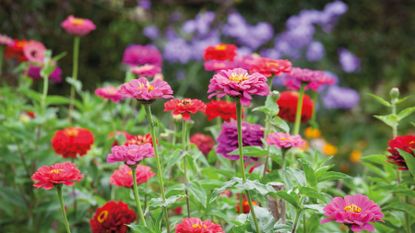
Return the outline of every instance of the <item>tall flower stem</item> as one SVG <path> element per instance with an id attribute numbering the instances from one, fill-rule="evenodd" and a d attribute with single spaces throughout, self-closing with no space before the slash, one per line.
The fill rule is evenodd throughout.
<path id="1" fill-rule="evenodd" d="M 164 186 L 163 172 L 158 151 L 155 129 L 154 123 L 152 117 L 151 108 L 149 104 L 145 104 L 144 107 L 145 105 L 146 116 L 149 123 L 150 129 L 150 134 L 151 134 L 154 151 L 154 153 L 157 165 L 157 174 L 159 178 L 160 187 L 161 197 L 164 203 L 166 200 Z M 163 208 L 163 212 L 165 217 L 167 233 L 171 232 L 170 231 L 170 228 L 168 214 L 167 208 L 165 205 Z"/>
<path id="2" fill-rule="evenodd" d="M 72 79 L 75 81 L 77 81 L 78 77 L 78 69 L 79 57 L 80 41 L 80 37 L 76 36 L 75 38 L 74 36 L 73 53 L 73 62 Z M 68 111 L 69 116 L 69 120 L 70 122 L 72 118 L 71 114 L 73 110 L 74 106 L 75 94 L 75 88 L 73 84 L 71 87 L 70 94 L 70 98 L 69 113 Z"/>
<path id="3" fill-rule="evenodd" d="M 56 188 L 59 201 L 61 210 L 64 220 L 64 222 L 66 230 L 67 233 L 71 233 L 69 224 L 66 213 L 63 199 L 62 190 L 62 185 L 57 185 Z"/>
<path id="4" fill-rule="evenodd" d="M 237 116 L 237 121 L 238 141 L 238 145 L 240 161 L 240 166 L 242 178 L 244 183 L 246 182 L 245 167 L 243 153 L 242 129 L 242 108 L 239 98 L 236 104 Z M 249 191 L 246 191 L 246 193 L 250 209 L 250 212 L 255 225 L 256 231 L 257 233 L 261 232 L 260 231 L 258 223 L 253 206 L 251 197 Z"/>
<path id="5" fill-rule="evenodd" d="M 188 131 L 187 122 L 184 120 L 183 119 L 182 126 L 182 137 L 183 153 L 185 153 L 183 160 L 183 165 L 185 180 L 185 195 L 186 201 L 187 215 L 189 219 L 190 217 L 190 203 L 188 190 L 187 186 L 189 182 L 188 174 L 187 169 L 187 159 L 188 139 Z"/>
<path id="6" fill-rule="evenodd" d="M 298 98 L 296 114 L 294 128 L 293 134 L 295 135 L 299 134 L 300 127 L 301 121 L 302 110 L 303 104 L 303 98 L 305 89 L 305 85 L 303 84 L 301 84 L 299 92 L 299 98 Z"/>
<path id="7" fill-rule="evenodd" d="M 140 219 L 144 225 L 144 226 L 148 226 L 147 225 L 143 212 L 141 205 L 140 199 L 138 191 L 137 181 L 136 166 L 131 166 L 132 171 L 133 183 L 133 188 L 135 200 L 136 204 L 137 212 L 139 215 Z"/>
<path id="8" fill-rule="evenodd" d="M 317 110 L 316 112 L 314 108 L 312 115 L 310 122 L 311 122 L 311 126 L 314 128 L 318 127 L 317 126 L 317 120 L 316 122 L 317 114 Z M 312 99 L 315 106 L 316 106 L 318 101 L 318 97 L 319 95 L 317 91 L 313 91 L 315 92 L 312 92 Z"/>
<path id="9" fill-rule="evenodd" d="M 297 210 L 296 213 L 295 219 L 294 220 L 294 224 L 292 229 L 292 233 L 296 233 L 300 217 L 302 211 L 301 210 Z"/>
<path id="10" fill-rule="evenodd" d="M 5 47 L 0 45 L 0 75 L 2 75 L 3 61 L 4 48 Z"/>
<path id="11" fill-rule="evenodd" d="M 46 100 L 48 93 L 48 88 L 49 78 L 45 76 L 46 77 L 42 77 L 43 79 L 43 88 L 41 100 L 41 110 L 44 115 L 46 112 Z"/>

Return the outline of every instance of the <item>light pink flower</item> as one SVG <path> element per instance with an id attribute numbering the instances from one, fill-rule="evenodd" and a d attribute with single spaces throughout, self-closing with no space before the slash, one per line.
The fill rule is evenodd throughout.
<path id="1" fill-rule="evenodd" d="M 57 163 L 50 166 L 42 166 L 33 174 L 31 178 L 35 182 L 34 187 L 38 188 L 42 188 L 46 190 L 50 190 L 56 185 L 61 184 L 65 185 L 70 186 L 74 185 L 74 183 L 80 181 L 83 177 L 83 176 L 77 167 L 73 163 L 69 162 L 65 162 L 61 163 Z"/>
<path id="2" fill-rule="evenodd" d="M 36 63 L 43 63 L 45 56 L 46 48 L 43 43 L 33 40 L 31 40 L 27 42 L 23 48 L 23 52 L 28 61 Z"/>
<path id="3" fill-rule="evenodd" d="M 284 85 L 290 89 L 295 90 L 300 89 L 301 84 L 306 84 L 305 89 L 310 89 L 316 91 L 320 86 L 327 85 L 332 85 L 335 83 L 335 79 L 331 76 L 322 71 L 317 71 L 308 69 L 296 68 L 292 68 L 290 73 L 286 74 L 283 79 Z"/>
<path id="4" fill-rule="evenodd" d="M 0 46 L 9 46 L 13 45 L 14 41 L 10 37 L 6 35 L 0 34 Z"/>
<path id="5" fill-rule="evenodd" d="M 119 93 L 117 88 L 112 86 L 105 86 L 107 87 L 98 88 L 95 90 L 95 94 L 98 96 L 103 98 L 104 99 L 110 100 L 115 103 L 116 103 L 123 99 L 123 96 Z"/>
<path id="6" fill-rule="evenodd" d="M 111 184 L 116 186 L 130 188 L 133 186 L 133 182 L 132 171 L 130 167 L 126 165 L 121 165 L 118 169 L 114 171 L 110 178 L 110 182 Z M 145 183 L 151 178 L 155 175 L 151 170 L 151 168 L 147 166 L 141 165 L 137 165 L 136 168 L 136 178 L 137 184 L 141 184 Z"/>
<path id="7" fill-rule="evenodd" d="M 142 159 L 149 158 L 154 156 L 154 151 L 152 145 L 149 143 L 147 143 L 142 145 L 137 145 L 133 144 L 129 145 L 116 146 L 112 147 L 111 154 L 108 155 L 107 160 L 108 163 L 121 162 L 123 162 L 128 165 L 135 165 L 139 163 Z"/>
<path id="8" fill-rule="evenodd" d="M 161 70 L 160 66 L 150 64 L 146 64 L 146 65 L 132 67 L 131 70 L 132 73 L 139 76 L 149 77 L 153 77 L 161 72 Z"/>
<path id="9" fill-rule="evenodd" d="M 146 102 L 150 102 L 160 98 L 168 99 L 173 97 L 173 92 L 171 88 L 168 83 L 160 79 L 156 79 L 151 82 L 149 82 L 146 78 L 142 77 L 141 78 L 132 80 L 129 82 L 122 84 L 118 92 L 125 97 L 130 98 L 134 98 Z"/>
<path id="10" fill-rule="evenodd" d="M 71 15 L 67 18 L 61 23 L 61 27 L 68 33 L 72 35 L 79 36 L 84 36 L 88 34 L 92 31 L 96 29 L 95 25 L 91 20 L 82 18 L 78 18 Z"/>
<path id="11" fill-rule="evenodd" d="M 301 137 L 300 135 L 291 135 L 287 133 L 277 132 L 275 133 L 269 134 L 266 140 L 268 144 L 272 145 L 278 148 L 285 149 L 287 149 L 295 147 L 301 148 L 305 146 L 305 142 Z"/>
<path id="12" fill-rule="evenodd" d="M 270 91 L 266 81 L 267 81 L 265 76 L 261 74 L 257 73 L 250 74 L 244 69 L 240 68 L 236 68 L 231 70 L 223 70 L 213 76 L 211 80 L 208 88 L 209 98 L 216 96 L 221 98 L 227 95 L 233 97 L 239 97 L 242 105 L 249 106 L 252 99 L 252 95 L 257 95 L 264 96 L 268 95 Z"/>
<path id="13" fill-rule="evenodd" d="M 344 224 L 350 227 L 353 232 L 359 232 L 365 230 L 372 232 L 375 228 L 369 223 L 381 221 L 384 216 L 379 206 L 374 202 L 370 200 L 367 196 L 360 194 L 354 195 L 348 195 L 343 198 L 339 197 L 335 197 L 328 205 L 324 207 L 324 215 L 328 218 L 322 219 L 321 224 L 333 221 Z"/>

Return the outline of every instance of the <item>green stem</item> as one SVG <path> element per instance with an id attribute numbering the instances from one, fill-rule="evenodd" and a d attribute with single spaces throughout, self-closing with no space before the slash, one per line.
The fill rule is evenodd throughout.
<path id="1" fill-rule="evenodd" d="M 143 212 L 141 205 L 140 199 L 138 191 L 137 181 L 136 168 L 138 166 L 131 166 L 133 179 L 133 188 L 135 200 L 136 204 L 137 212 L 138 213 L 141 220 L 144 225 L 144 226 L 148 226 L 147 225 Z"/>
<path id="2" fill-rule="evenodd" d="M 48 88 L 49 78 L 47 77 L 42 77 L 43 79 L 43 90 L 41 100 L 41 110 L 44 115 L 46 112 L 46 100 L 48 93 Z"/>
<path id="3" fill-rule="evenodd" d="M 75 81 L 77 81 L 78 77 L 78 69 L 79 57 L 80 41 L 80 37 L 76 36 L 75 38 L 74 36 L 73 53 L 73 62 L 72 79 Z M 70 94 L 70 98 L 69 113 L 69 121 L 73 120 L 72 119 L 72 115 L 71 114 L 73 110 L 74 106 L 75 96 L 75 88 L 73 84 L 71 87 Z"/>
<path id="4" fill-rule="evenodd" d="M 316 107 L 318 103 L 317 104 L 318 100 L 318 93 L 317 91 L 313 91 L 312 94 L 312 99 L 315 107 L 314 107 L 311 120 L 310 121 L 313 128 L 317 127 L 317 120 L 316 122 L 317 114 Z"/>
<path id="5" fill-rule="evenodd" d="M 71 233 L 68 220 L 67 217 L 64 204 L 62 192 L 62 185 L 57 185 L 56 188 L 59 201 L 61 210 L 64 220 L 64 222 L 66 230 L 67 233 Z"/>
<path id="6" fill-rule="evenodd" d="M 408 214 L 409 213 L 405 212 L 405 224 L 407 229 L 407 233 L 412 233 L 411 222 L 410 224 L 411 219 Z M 405 203 L 407 203 L 408 205 L 412 205 L 409 203 L 409 199 L 407 195 L 405 198 Z"/>
<path id="7" fill-rule="evenodd" d="M 2 75 L 3 62 L 4 50 L 4 46 L 1 46 L 0 44 L 0 75 Z"/>
<path id="8" fill-rule="evenodd" d="M 293 227 L 292 229 L 292 233 L 296 233 L 297 228 L 300 216 L 302 211 L 300 210 L 295 212 L 297 213 L 296 214 Z"/>
<path id="9" fill-rule="evenodd" d="M 396 100 L 394 99 L 391 100 L 391 105 L 392 115 L 396 115 Z M 393 138 L 395 138 L 398 134 L 398 124 L 394 125 L 392 127 Z"/>
<path id="10" fill-rule="evenodd" d="M 186 201 L 187 215 L 189 219 L 190 217 L 190 203 L 188 190 L 187 186 L 189 182 L 189 180 L 187 170 L 187 162 L 186 160 L 187 156 L 188 138 L 188 130 L 187 123 L 184 119 L 182 122 L 182 141 L 183 151 L 185 154 L 184 158 L 183 159 L 183 166 L 185 178 L 185 195 Z"/>
<path id="11" fill-rule="evenodd" d="M 242 177 L 244 183 L 246 182 L 245 167 L 243 153 L 242 129 L 242 107 L 239 99 L 238 99 L 236 104 L 237 116 L 237 120 L 238 140 L 238 145 L 241 171 Z M 260 232 L 258 223 L 253 206 L 251 198 L 249 191 L 246 191 L 246 196 L 247 194 L 248 201 L 250 208 L 250 212 L 255 225 L 256 231 L 256 232 Z"/>
<path id="12" fill-rule="evenodd" d="M 160 160 L 158 153 L 158 149 L 156 137 L 155 128 L 154 123 L 152 117 L 151 108 L 149 104 L 144 104 L 146 115 L 150 128 L 150 134 L 151 134 L 154 151 L 154 153 L 157 165 L 157 174 L 159 178 L 160 187 L 161 197 L 165 204 L 166 200 L 164 188 L 164 184 L 163 173 Z M 170 227 L 169 223 L 167 207 L 164 206 L 163 209 L 164 214 L 166 223 L 167 233 L 171 232 L 170 231 Z"/>
<path id="13" fill-rule="evenodd" d="M 301 121 L 302 110 L 303 102 L 304 91 L 305 85 L 303 84 L 301 84 L 299 92 L 299 98 L 298 98 L 296 114 L 294 128 L 293 134 L 295 135 L 299 134 L 300 127 Z"/>

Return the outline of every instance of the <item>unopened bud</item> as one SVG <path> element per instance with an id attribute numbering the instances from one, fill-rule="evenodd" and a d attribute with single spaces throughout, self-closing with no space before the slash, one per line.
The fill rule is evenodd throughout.
<path id="1" fill-rule="evenodd" d="M 390 94 L 391 98 L 394 99 L 398 99 L 400 94 L 399 91 L 399 89 L 395 87 L 391 89 Z"/>

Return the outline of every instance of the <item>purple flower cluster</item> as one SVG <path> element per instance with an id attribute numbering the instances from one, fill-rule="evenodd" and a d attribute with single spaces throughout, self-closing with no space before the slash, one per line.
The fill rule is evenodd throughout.
<path id="1" fill-rule="evenodd" d="M 339 55 L 339 61 L 343 71 L 347 73 L 353 73 L 359 70 L 360 68 L 360 59 L 355 55 L 353 53 L 346 49 L 340 49 L 338 53 Z"/>
<path id="2" fill-rule="evenodd" d="M 40 74 L 42 67 L 38 66 L 30 65 L 27 72 L 28 77 L 32 78 L 34 80 L 41 79 L 41 75 Z M 49 76 L 49 80 L 53 82 L 54 83 L 58 83 L 62 82 L 62 70 L 60 67 L 56 66 L 52 73 Z"/>
<path id="3" fill-rule="evenodd" d="M 239 159 L 239 155 L 230 155 L 228 154 L 238 148 L 237 122 L 233 120 L 228 122 L 223 122 L 222 129 L 218 138 L 217 139 L 218 145 L 217 149 L 217 153 L 221 154 L 224 157 L 231 160 L 235 160 Z M 262 146 L 262 139 L 264 135 L 263 127 L 261 125 L 248 123 L 246 122 L 242 122 L 242 130 L 243 146 Z M 250 157 L 245 157 L 246 160 Z"/>
<path id="4" fill-rule="evenodd" d="M 359 103 L 360 97 L 357 91 L 356 91 L 352 89 L 343 87 L 335 86 L 330 86 L 332 87 L 328 88 L 327 92 L 323 97 L 323 104 L 326 108 L 331 109 L 350 109 L 358 105 Z"/>

